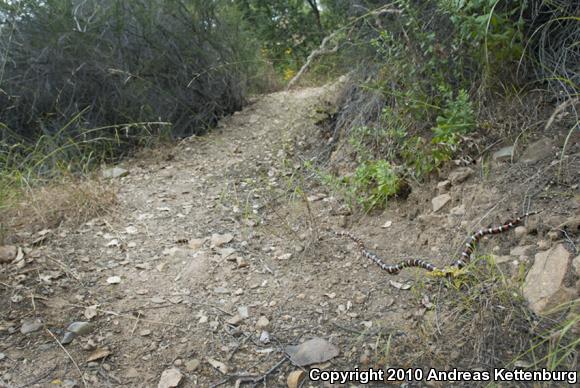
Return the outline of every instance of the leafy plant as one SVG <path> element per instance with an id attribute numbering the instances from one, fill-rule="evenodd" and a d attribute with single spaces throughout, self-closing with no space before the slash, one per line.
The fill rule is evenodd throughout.
<path id="1" fill-rule="evenodd" d="M 436 125 L 433 129 L 434 136 L 431 143 L 435 146 L 433 153 L 436 167 L 445 161 L 449 160 L 457 149 L 461 141 L 461 135 L 465 135 L 473 130 L 475 126 L 475 114 L 467 92 L 462 88 L 455 99 L 451 99 L 451 93 L 445 90 L 441 90 L 446 94 L 446 104 L 441 113 L 436 119 Z"/>
<path id="2" fill-rule="evenodd" d="M 357 202 L 367 210 L 375 208 L 381 208 L 385 206 L 389 198 L 397 194 L 401 186 L 401 180 L 388 161 L 383 160 L 375 160 L 362 163 L 356 170 L 352 180 L 352 184 L 357 195 Z"/>

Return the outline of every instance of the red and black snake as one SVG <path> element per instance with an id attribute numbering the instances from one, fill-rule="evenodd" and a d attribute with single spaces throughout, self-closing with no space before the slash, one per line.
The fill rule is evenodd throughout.
<path id="1" fill-rule="evenodd" d="M 364 257 L 368 258 L 387 272 L 394 275 L 399 273 L 403 269 L 409 267 L 420 267 L 430 272 L 443 270 L 424 260 L 420 259 L 407 259 L 393 265 L 386 264 L 382 259 L 375 254 L 367 250 L 362 240 L 356 237 L 350 233 L 345 231 L 334 232 L 337 236 L 346 237 L 354 241 L 362 253 Z M 483 236 L 493 234 L 498 234 L 509 230 L 521 224 L 524 219 L 539 212 L 530 212 L 522 215 L 511 221 L 506 221 L 503 225 L 486 229 L 482 229 L 471 235 L 467 241 L 459 259 L 451 265 L 460 269 L 469 264 L 472 254 L 475 249 L 478 242 Z"/>

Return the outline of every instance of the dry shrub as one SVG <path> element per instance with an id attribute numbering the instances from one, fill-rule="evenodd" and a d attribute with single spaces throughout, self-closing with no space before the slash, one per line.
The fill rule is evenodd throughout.
<path id="1" fill-rule="evenodd" d="M 41 230 L 55 228 L 62 224 L 72 225 L 78 225 L 91 219 L 111 212 L 117 203 L 117 188 L 112 184 L 104 181 L 92 180 L 67 179 L 50 185 L 24 189 L 13 203 L 0 209 L 0 241 L 13 242 L 24 240 L 32 234 Z"/>

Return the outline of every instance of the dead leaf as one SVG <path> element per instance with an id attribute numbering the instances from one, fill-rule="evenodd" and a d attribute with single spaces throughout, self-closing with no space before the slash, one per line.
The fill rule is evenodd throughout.
<path id="1" fill-rule="evenodd" d="M 98 348 L 89 355 L 86 361 L 90 362 L 102 359 L 108 357 L 111 353 L 109 349 L 107 348 Z"/>
<path id="2" fill-rule="evenodd" d="M 85 308 L 84 315 L 88 320 L 90 320 L 96 316 L 97 316 L 98 312 L 97 311 L 99 305 L 92 305 Z"/>

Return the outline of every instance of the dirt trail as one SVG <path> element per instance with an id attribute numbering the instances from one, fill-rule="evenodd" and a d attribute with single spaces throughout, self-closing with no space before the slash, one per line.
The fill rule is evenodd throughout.
<path id="1" fill-rule="evenodd" d="M 157 386 L 163 371 L 175 367 L 182 375 L 182 386 L 209 386 L 218 382 L 234 387 L 238 375 L 260 377 L 284 359 L 282 347 L 320 336 L 338 346 L 341 354 L 331 362 L 334 368 L 368 367 L 371 359 L 387 362 L 390 336 L 410 335 L 424 317 L 425 291 L 414 291 L 389 281 L 422 283 L 422 272 L 411 270 L 393 279 L 360 258 L 352 244 L 333 238 L 330 230 L 346 226 L 356 229 L 380 255 L 396 257 L 430 256 L 435 263 L 447 263 L 458 252 L 469 230 L 496 220 L 506 211 L 517 209 L 522 202 L 511 170 L 489 182 L 466 181 L 450 189 L 452 211 L 441 215 L 430 212 L 436 181 L 377 216 L 352 216 L 339 200 L 317 188 L 303 164 L 324 140 L 314 122 L 324 117 L 316 111 L 333 105 L 338 85 L 264 95 L 243 111 L 223 120 L 215 131 L 206 136 L 186 139 L 174 148 L 159 152 L 157 157 L 129 161 L 125 166 L 131 174 L 118 180 L 120 205 L 110 217 L 92 220 L 78 228 L 61 227 L 33 256 L 46 264 L 38 274 L 51 273 L 39 283 L 31 281 L 11 292 L 22 297 L 6 307 L 11 314 L 2 322 L 12 335 L 2 334 L 2 381 L 8 386 L 46 386 L 52 383 L 83 386 L 83 377 L 88 386 Z M 66 345 L 70 358 L 44 329 L 49 329 L 60 339 L 68 323 L 91 320 L 94 330 Z M 288 373 L 297 368 L 287 362 L 267 375 L 267 386 L 284 386 Z M 26 335 L 17 332 L 24 321 L 39 319 L 45 328 Z M 487 247 L 501 253 L 516 245 L 510 238 L 501 238 Z M 526 186 L 535 173 L 516 172 Z M 523 246 L 537 237 L 525 236 L 517 242 Z M 82 379 L 71 358 L 84 373 Z M 491 208 L 496 218 L 488 217 Z"/>

